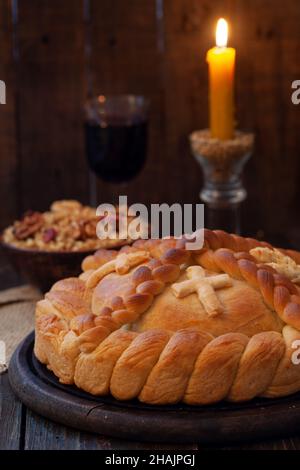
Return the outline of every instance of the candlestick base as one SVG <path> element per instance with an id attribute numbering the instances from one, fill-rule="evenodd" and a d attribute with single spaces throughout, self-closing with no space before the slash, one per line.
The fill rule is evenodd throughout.
<path id="1" fill-rule="evenodd" d="M 209 210 L 208 221 L 213 220 L 213 224 L 210 228 L 221 228 L 238 233 L 240 229 L 239 218 L 239 205 L 246 198 L 247 194 L 241 179 L 244 166 L 252 154 L 254 143 L 254 134 L 240 131 L 236 131 L 234 139 L 228 140 L 221 140 L 211 137 L 209 130 L 194 131 L 190 136 L 190 140 L 192 152 L 196 160 L 200 165 L 203 171 L 204 177 L 204 184 L 200 194 L 200 199 L 207 204 Z"/>

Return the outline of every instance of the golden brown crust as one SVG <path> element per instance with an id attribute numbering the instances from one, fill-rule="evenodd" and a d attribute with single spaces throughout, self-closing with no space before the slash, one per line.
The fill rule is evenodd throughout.
<path id="1" fill-rule="evenodd" d="M 116 364 L 111 377 L 110 388 L 112 395 L 116 398 L 122 400 L 127 400 L 138 396 L 142 389 L 149 375 L 169 340 L 170 336 L 168 332 L 161 330 L 149 330 L 149 331 L 139 334 L 122 354 Z"/>
<path id="2" fill-rule="evenodd" d="M 90 354 L 81 354 L 78 360 L 76 367 L 74 380 L 76 385 L 88 392 L 97 395 L 104 395 L 109 393 L 111 377 L 116 363 L 119 358 L 122 354 L 129 346 L 136 335 L 136 333 L 121 330 L 117 330 L 109 336 Z M 95 381 L 95 377 L 97 377 L 97 381 Z"/>
<path id="3" fill-rule="evenodd" d="M 187 329 L 177 331 L 166 345 L 161 354 L 158 361 L 152 369 L 142 390 L 139 396 L 139 400 L 153 404 L 157 403 L 161 404 L 176 403 L 180 401 L 185 395 L 185 391 L 193 371 L 196 359 L 204 347 L 212 338 L 212 336 L 197 330 Z"/>
<path id="4" fill-rule="evenodd" d="M 300 300 L 299 289 L 292 281 L 272 267 L 260 263 L 248 252 L 257 246 L 273 249 L 269 244 L 219 231 L 205 230 L 204 248 L 195 252 L 185 250 L 183 240 L 140 240 L 131 247 L 124 247 L 120 252 L 101 250 L 83 262 L 84 274 L 77 279 L 68 279 L 55 284 L 43 300 L 38 303 L 36 313 L 36 334 L 35 353 L 39 360 L 48 365 L 63 383 L 74 383 L 90 393 L 102 395 L 111 392 L 117 399 L 126 400 L 136 397 L 147 403 L 164 404 L 182 401 L 191 404 L 207 404 L 221 400 L 242 401 L 261 395 L 270 397 L 286 395 L 300 389 L 300 367 L 292 362 L 293 341 L 300 339 Z M 182 298 L 176 298 L 170 286 L 185 279 L 186 266 L 202 266 L 210 276 L 225 272 L 232 281 L 216 292 L 222 308 L 216 317 L 209 316 L 194 292 Z M 300 259 L 300 253 L 282 250 L 284 254 L 292 257 L 297 263 Z M 135 331 L 124 331 L 121 327 L 130 323 Z"/>
<path id="5" fill-rule="evenodd" d="M 198 357 L 191 375 L 186 392 L 184 397 L 184 401 L 189 404 L 206 404 L 219 401 L 227 397 L 238 369 L 243 351 L 248 341 L 247 337 L 238 333 L 228 333 L 210 341 L 206 346 Z"/>

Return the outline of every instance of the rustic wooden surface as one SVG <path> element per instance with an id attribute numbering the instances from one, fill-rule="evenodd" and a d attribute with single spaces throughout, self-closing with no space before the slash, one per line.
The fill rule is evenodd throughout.
<path id="1" fill-rule="evenodd" d="M 173 411 L 153 408 L 149 410 L 138 404 L 134 406 L 115 406 L 104 399 L 70 393 L 69 387 L 59 386 L 52 374 L 36 360 L 31 364 L 30 359 L 33 347 L 34 333 L 30 333 L 19 346 L 10 361 L 8 374 L 11 387 L 21 401 L 33 411 L 52 421 L 84 431 L 107 435 L 118 439 L 139 440 L 152 443 L 157 440 L 161 443 L 172 443 L 174 447 L 199 442 L 217 446 L 234 442 L 238 443 L 268 438 L 282 437 L 297 432 L 300 426 L 300 404 L 299 397 L 292 396 L 279 400 L 274 400 L 267 403 L 257 400 L 251 406 L 239 407 L 230 404 L 212 407 L 176 409 L 172 407 Z"/>
<path id="2" fill-rule="evenodd" d="M 204 54 L 214 43 L 214 24 L 220 15 L 227 17 L 231 24 L 230 44 L 237 48 L 236 98 L 238 127 L 254 129 L 257 136 L 256 150 L 252 160 L 248 163 L 245 178 L 249 195 L 243 211 L 243 232 L 261 236 L 277 235 L 292 242 L 299 237 L 299 219 L 300 136 L 298 128 L 300 107 L 291 104 L 291 81 L 300 77 L 299 51 L 300 47 L 300 4 L 298 0 L 252 0 L 248 2 L 240 0 L 115 0 L 0 0 L 0 79 L 7 81 L 7 105 L 0 105 L 0 141 L 1 149 L 0 178 L 1 216 L 1 227 L 26 208 L 46 209 L 53 199 L 61 197 L 77 197 L 85 201 L 95 193 L 97 202 L 115 200 L 120 193 L 128 192 L 130 202 L 197 202 L 202 178 L 200 170 L 190 154 L 188 136 L 192 130 L 207 126 L 207 68 Z M 90 185 L 84 148 L 83 125 L 83 107 L 85 98 L 92 93 L 142 93 L 151 99 L 148 161 L 143 172 L 126 188 L 97 181 L 96 193 Z"/>
<path id="3" fill-rule="evenodd" d="M 53 450 L 68 449 L 75 449 L 134 450 L 144 449 L 149 450 L 178 450 L 182 451 L 210 449 L 246 449 L 253 450 L 257 449 L 266 450 L 300 450 L 300 434 L 289 438 L 263 441 L 226 446 L 206 446 L 196 443 L 185 445 L 174 445 L 155 443 L 151 444 L 118 439 L 109 438 L 75 430 L 55 423 L 35 414 L 24 406 L 14 395 L 8 382 L 8 373 L 0 376 L 0 450 L 9 449 L 49 449 Z M 10 268 L 2 263 L 2 269 L 0 273 L 0 288 L 6 288 L 17 283 L 18 279 L 14 277 Z M 11 279 L 8 285 L 7 279 Z"/>
<path id="4" fill-rule="evenodd" d="M 8 378 L 7 374 L 1 377 L 1 388 L 2 410 L 0 421 L 0 449 L 55 450 L 67 449 L 74 450 L 96 449 L 101 450 L 138 450 L 142 449 L 149 450 L 178 450 L 182 451 L 211 449 L 216 447 L 205 447 L 196 443 L 188 445 L 151 444 L 114 439 L 74 430 L 47 420 L 33 413 L 22 405 L 14 396 L 8 383 Z M 260 442 L 235 446 L 217 447 L 219 449 L 278 450 L 300 450 L 300 437 L 289 438 Z"/>

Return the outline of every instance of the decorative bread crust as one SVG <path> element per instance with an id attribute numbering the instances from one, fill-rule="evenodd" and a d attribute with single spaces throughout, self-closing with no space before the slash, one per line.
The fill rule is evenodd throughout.
<path id="1" fill-rule="evenodd" d="M 120 252 L 101 250 L 83 261 L 83 274 L 78 278 L 66 279 L 56 283 L 42 301 L 38 302 L 36 310 L 36 330 L 35 353 L 38 359 L 45 364 L 58 376 L 61 382 L 69 384 L 75 383 L 79 388 L 96 395 L 105 395 L 110 393 L 119 400 L 128 400 L 136 397 L 143 402 L 153 404 L 168 404 L 182 401 L 194 405 L 214 403 L 224 399 L 232 401 L 245 401 L 257 396 L 276 397 L 290 394 L 300 390 L 300 367 L 292 362 L 293 342 L 300 339 L 300 292 L 294 282 L 271 266 L 261 263 L 249 251 L 257 247 L 275 250 L 270 244 L 220 231 L 205 230 L 205 246 L 199 251 L 185 251 L 184 240 L 140 240 L 131 247 L 123 247 Z M 155 297 L 163 295 L 169 284 L 181 303 L 182 281 L 176 282 L 188 268 L 188 278 L 194 282 L 197 276 L 196 290 L 202 300 L 198 286 L 199 276 L 203 274 L 201 267 L 216 278 L 222 275 L 218 282 L 212 279 L 206 285 L 219 285 L 230 289 L 231 279 L 242 282 L 259 292 L 271 316 L 278 317 L 279 331 L 259 331 L 251 337 L 239 332 L 228 332 L 216 336 L 195 326 L 174 331 L 160 328 L 139 332 L 124 329 L 125 325 L 135 324 L 153 305 Z M 207 310 L 207 315 L 223 313 L 219 301 L 214 298 L 218 291 L 204 289 L 216 311 Z M 293 251 L 279 250 L 283 255 L 290 256 L 296 263 L 300 263 L 300 254 Z"/>

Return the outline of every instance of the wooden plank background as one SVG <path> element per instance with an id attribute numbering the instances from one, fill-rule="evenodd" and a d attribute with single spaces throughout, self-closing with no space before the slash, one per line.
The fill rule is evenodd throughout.
<path id="1" fill-rule="evenodd" d="M 17 133 L 16 106 L 16 99 L 15 72 L 13 64 L 14 44 L 12 13 L 10 2 L 1 2 L 0 4 L 0 79 L 6 83 L 6 105 L 1 105 L 0 112 L 0 147 L 1 151 L 0 164 L 0 190 L 1 212 L 1 227 L 5 226 L 18 211 L 19 194 L 18 187 L 18 174 Z"/>
<path id="2" fill-rule="evenodd" d="M 115 200 L 119 194 L 128 193 L 130 202 L 197 202 L 202 180 L 201 172 L 190 154 L 188 136 L 191 131 L 207 126 L 207 68 L 204 54 L 214 43 L 214 26 L 218 17 L 225 16 L 231 23 L 230 44 L 237 48 L 236 97 L 238 126 L 254 130 L 257 138 L 255 154 L 247 166 L 245 176 L 249 197 L 243 208 L 243 228 L 246 233 L 281 237 L 283 242 L 300 246 L 299 226 L 300 134 L 298 127 L 300 107 L 291 104 L 291 81 L 300 78 L 300 0 L 214 0 L 81 0 L 0 0 L 0 78 L 7 84 L 7 105 L 0 105 L 0 172 L 1 228 L 6 225 L 25 209 L 45 209 L 56 198 L 75 197 L 87 202 L 91 194 L 91 180 L 86 162 L 83 129 L 83 105 L 88 94 L 133 93 L 146 95 L 151 101 L 148 158 L 144 171 L 125 188 L 100 181 L 96 183 L 96 202 Z"/>

